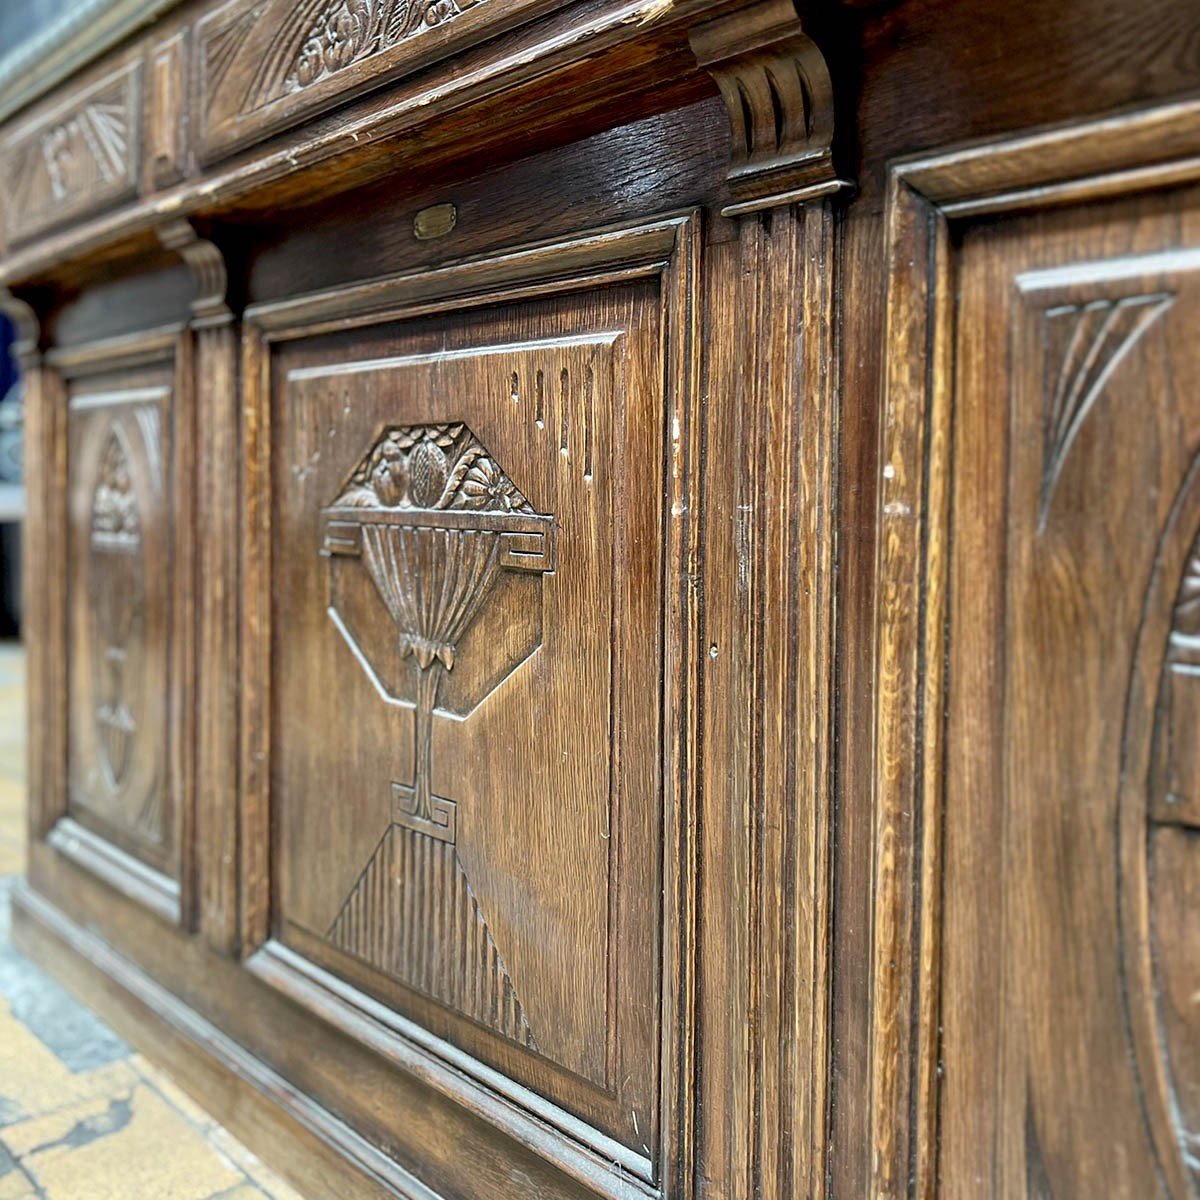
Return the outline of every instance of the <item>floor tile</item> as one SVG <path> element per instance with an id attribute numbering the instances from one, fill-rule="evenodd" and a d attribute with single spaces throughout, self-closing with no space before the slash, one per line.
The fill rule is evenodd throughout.
<path id="1" fill-rule="evenodd" d="M 66 1110 L 6 1128 L 0 1137 L 48 1200 L 115 1200 L 134 1196 L 170 1200 L 204 1200 L 248 1183 L 243 1173 L 216 1153 L 200 1133 L 148 1086 L 140 1082 L 128 1094 L 84 1102 Z"/>
<path id="2" fill-rule="evenodd" d="M 7 1002 L 0 1000 L 0 1127 L 7 1128 L 16 1123 L 60 1110 L 97 1097 L 107 1097 L 122 1091 L 128 1091 L 139 1082 L 135 1071 L 124 1061 L 111 1062 L 94 1070 L 77 1073 L 71 1071 L 59 1057 L 14 1016 Z"/>
<path id="3" fill-rule="evenodd" d="M 303 1199 L 163 1074 L 131 1049 L 95 1016 L 10 945 L 9 896 L 13 880 L 24 864 L 24 765 L 23 666 L 18 647 L 0 641 L 0 1200 L 299 1200 Z"/>

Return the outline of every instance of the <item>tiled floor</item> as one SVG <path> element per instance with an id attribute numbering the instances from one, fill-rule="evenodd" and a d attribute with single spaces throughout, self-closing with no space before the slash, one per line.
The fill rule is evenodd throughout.
<path id="1" fill-rule="evenodd" d="M 8 943 L 9 892 L 13 878 L 23 869 L 24 842 L 23 660 L 17 646 L 0 642 L 0 1200 L 300 1200 L 299 1196 L 154 1068 Z"/>

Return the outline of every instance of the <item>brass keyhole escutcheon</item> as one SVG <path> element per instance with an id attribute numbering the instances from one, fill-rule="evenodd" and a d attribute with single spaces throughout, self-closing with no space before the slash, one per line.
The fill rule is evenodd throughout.
<path id="1" fill-rule="evenodd" d="M 430 240 L 446 236 L 455 228 L 457 217 L 456 206 L 451 203 L 444 203 L 422 209 L 415 215 L 413 223 L 414 236 L 419 240 Z"/>

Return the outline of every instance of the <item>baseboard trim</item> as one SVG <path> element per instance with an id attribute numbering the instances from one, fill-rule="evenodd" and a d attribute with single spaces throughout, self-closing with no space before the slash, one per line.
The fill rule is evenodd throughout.
<path id="1" fill-rule="evenodd" d="M 46 837 L 48 844 L 83 869 L 90 872 L 127 897 L 155 912 L 170 924 L 178 925 L 182 916 L 179 884 L 160 872 L 142 863 L 132 855 L 120 849 L 70 817 L 60 817 Z"/>
<path id="2" fill-rule="evenodd" d="M 170 1073 L 173 1079 L 219 1120 L 227 1122 L 236 1110 L 232 1133 L 302 1192 L 319 1200 L 335 1194 L 341 1200 L 440 1200 L 439 1196 L 326 1109 L 293 1087 L 283 1076 L 244 1049 L 96 935 L 78 926 L 21 880 L 12 891 L 13 942 L 98 1013 L 133 1046 Z"/>

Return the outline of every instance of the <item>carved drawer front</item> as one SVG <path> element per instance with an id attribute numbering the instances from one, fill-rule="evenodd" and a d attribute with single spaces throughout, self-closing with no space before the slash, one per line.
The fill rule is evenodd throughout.
<path id="1" fill-rule="evenodd" d="M 168 667 L 172 562 L 171 374 L 167 368 L 123 372 L 73 382 L 68 401 L 67 489 L 69 650 L 68 789 L 66 817 L 50 835 L 61 847 L 117 881 L 140 880 L 168 911 L 177 910 L 179 822 L 168 776 Z"/>
<path id="2" fill-rule="evenodd" d="M 0 178 L 4 191 L 6 237 L 9 243 L 23 240 L 61 223 L 86 215 L 135 194 L 141 161 L 141 63 L 132 63 L 67 98 L 52 109 L 15 126 L 0 142 Z"/>
<path id="3" fill-rule="evenodd" d="M 663 647 L 666 464 L 662 294 L 648 283 L 282 341 L 271 350 L 272 569 L 271 756 L 275 955 L 345 1002 L 409 1018 L 417 1042 L 521 1104 L 532 1095 L 576 1136 L 650 1179 L 657 1168 L 663 954 L 675 909 L 664 905 L 664 690 L 677 667 Z"/>
<path id="4" fill-rule="evenodd" d="M 202 158 L 211 159 L 313 115 L 385 78 L 408 73 L 487 35 L 496 34 L 549 5 L 532 0 L 516 0 L 498 7 L 489 0 L 288 0 L 233 0 L 205 17 L 197 25 L 199 90 L 196 109 Z"/>

